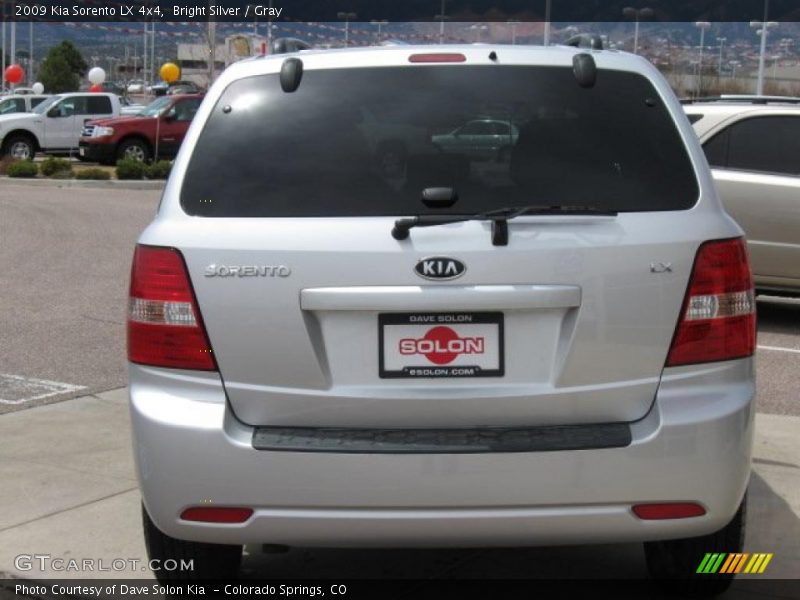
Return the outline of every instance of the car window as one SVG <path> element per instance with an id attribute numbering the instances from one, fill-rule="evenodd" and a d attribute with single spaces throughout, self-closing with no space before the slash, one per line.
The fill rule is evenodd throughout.
<path id="1" fill-rule="evenodd" d="M 170 112 L 174 112 L 174 117 L 176 121 L 191 121 L 200 106 L 201 100 L 197 98 L 192 99 L 188 99 L 177 102 Z"/>
<path id="2" fill-rule="evenodd" d="M 106 96 L 91 96 L 87 98 L 87 114 L 109 114 L 113 112 L 110 98 Z"/>
<path id="3" fill-rule="evenodd" d="M 68 97 L 56 105 L 55 109 L 60 117 L 67 117 L 75 115 L 81 115 L 86 114 L 86 97 L 80 96 L 74 96 L 72 97 Z"/>
<path id="4" fill-rule="evenodd" d="M 463 214 L 516 205 L 587 205 L 618 211 L 680 210 L 690 208 L 699 200 L 696 174 L 671 114 L 648 79 L 636 73 L 604 70 L 591 90 L 579 87 L 571 68 L 524 66 L 440 66 L 307 70 L 296 93 L 283 93 L 276 73 L 249 77 L 230 83 L 216 103 L 195 144 L 182 184 L 181 203 L 188 214 L 214 216 L 294 216 L 407 215 L 433 212 Z M 481 144 L 464 143 L 451 133 L 481 130 L 493 135 L 492 120 L 512 124 L 516 134 Z M 420 203 L 421 192 L 427 187 L 454 187 L 460 199 L 453 207 L 430 209 Z"/>
<path id="5" fill-rule="evenodd" d="M 45 96 L 32 96 L 30 100 L 31 104 L 31 108 L 33 108 L 37 106 L 47 99 L 47 97 Z"/>
<path id="6" fill-rule="evenodd" d="M 800 117 L 784 116 L 748 117 L 731 125 L 706 143 L 704 147 L 709 164 L 716 167 L 792 175 L 800 174 Z"/>
<path id="7" fill-rule="evenodd" d="M 695 113 L 696 114 L 687 114 L 687 118 L 688 118 L 691 124 L 693 124 L 697 122 L 702 119 L 704 115 Z"/>
<path id="8" fill-rule="evenodd" d="M 496 135 L 510 135 L 510 129 L 508 124 L 500 122 L 492 122 L 492 133 Z"/>
<path id="9" fill-rule="evenodd" d="M 20 112 L 25 112 L 26 108 L 24 99 L 20 98 L 8 98 L 0 102 L 0 114 L 8 114 Z"/>

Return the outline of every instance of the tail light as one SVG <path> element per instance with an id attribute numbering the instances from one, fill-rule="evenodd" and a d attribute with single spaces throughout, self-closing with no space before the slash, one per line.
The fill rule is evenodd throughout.
<path id="1" fill-rule="evenodd" d="M 148 365 L 181 369 L 216 370 L 216 365 L 189 279 L 185 263 L 179 251 L 173 248 L 138 245 L 135 251 L 131 275 L 127 326 L 128 340 L 128 358 L 131 362 Z"/>
<path id="2" fill-rule="evenodd" d="M 681 315 L 667 360 L 667 366 L 675 366 L 726 360 L 750 356 L 754 353 L 756 341 L 756 323 L 754 290 L 746 246 L 743 238 L 705 242 L 698 250 Z"/>
<path id="3" fill-rule="evenodd" d="M 643 520 L 663 520 L 698 517 L 706 514 L 705 508 L 695 503 L 657 503 L 655 504 L 639 504 L 632 507 L 634 514 L 639 518 Z"/>

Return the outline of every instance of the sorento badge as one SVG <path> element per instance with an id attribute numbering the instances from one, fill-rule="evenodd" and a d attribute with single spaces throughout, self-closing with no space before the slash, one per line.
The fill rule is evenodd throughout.
<path id="1" fill-rule="evenodd" d="M 414 269 L 419 276 L 427 279 L 436 280 L 450 280 L 455 279 L 464 274 L 466 270 L 466 266 L 459 260 L 447 257 L 430 257 L 419 260 Z"/>

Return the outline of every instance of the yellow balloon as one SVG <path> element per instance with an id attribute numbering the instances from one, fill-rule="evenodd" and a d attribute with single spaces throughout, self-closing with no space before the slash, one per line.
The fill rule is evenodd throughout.
<path id="1" fill-rule="evenodd" d="M 161 79 L 168 83 L 174 82 L 180 78 L 180 68 L 173 63 L 169 62 L 162 65 L 159 72 Z"/>

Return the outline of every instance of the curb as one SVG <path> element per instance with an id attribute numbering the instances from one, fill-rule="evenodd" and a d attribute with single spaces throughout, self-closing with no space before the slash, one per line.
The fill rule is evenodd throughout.
<path id="1" fill-rule="evenodd" d="M 162 190 L 166 184 L 166 180 L 77 180 L 67 179 L 63 180 L 55 179 L 50 180 L 46 179 L 34 179 L 1 177 L 0 180 L 6 182 L 6 185 L 18 185 L 36 187 L 71 188 L 90 188 L 111 189 L 134 190 Z"/>

